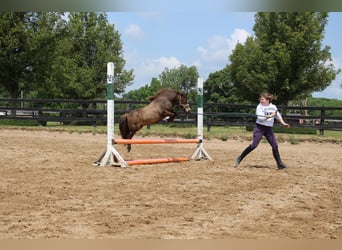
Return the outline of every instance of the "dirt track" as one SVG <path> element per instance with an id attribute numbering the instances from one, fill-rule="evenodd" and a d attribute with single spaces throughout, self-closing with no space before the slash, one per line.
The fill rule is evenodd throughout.
<path id="1" fill-rule="evenodd" d="M 222 141 L 214 139 L 205 141 L 204 146 L 215 162 L 205 160 L 124 168 L 108 167 L 96 167 L 91 164 L 106 146 L 106 135 L 14 130 L 0 130 L 0 239 L 87 238 L 91 239 L 118 238 L 139 239 L 196 238 L 215 239 L 228 238 L 287 239 L 342 238 L 342 153 L 342 145 L 327 143 L 302 143 L 295 145 L 288 143 L 280 143 L 280 152 L 284 161 L 290 168 L 278 171 L 269 146 L 264 142 L 247 157 L 238 169 L 233 166 L 234 158 L 248 145 L 248 141 L 232 140 Z M 132 152 L 128 155 L 122 145 L 116 146 L 125 158 L 149 158 L 173 156 L 189 156 L 197 146 L 193 144 L 180 144 L 178 145 L 133 145 Z"/>

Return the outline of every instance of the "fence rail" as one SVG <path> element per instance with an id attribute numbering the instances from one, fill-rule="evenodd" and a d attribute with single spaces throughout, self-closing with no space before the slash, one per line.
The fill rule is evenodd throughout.
<path id="1" fill-rule="evenodd" d="M 49 122 L 58 122 L 61 124 L 80 124 L 105 125 L 107 120 L 106 100 L 79 100 L 57 99 L 20 99 L 0 98 L 0 119 L 21 120 L 35 120 L 41 125 L 45 125 Z M 320 131 L 320 135 L 324 135 L 324 130 L 335 130 L 342 131 L 342 107 L 323 107 L 284 106 L 278 105 L 279 108 L 285 120 L 290 123 L 292 127 L 314 128 Z M 204 124 L 209 132 L 212 126 L 252 126 L 255 122 L 255 105 L 223 104 L 204 104 Z M 120 115 L 128 111 L 144 106 L 149 102 L 116 100 L 115 103 L 115 121 L 118 122 Z M 177 118 L 174 123 L 190 124 L 197 125 L 197 113 L 185 114 L 177 109 Z M 192 109 L 196 111 L 196 103 L 191 103 Z"/>

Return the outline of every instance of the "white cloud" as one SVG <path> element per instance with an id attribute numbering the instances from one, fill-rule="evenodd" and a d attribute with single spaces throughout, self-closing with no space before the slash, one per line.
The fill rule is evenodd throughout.
<path id="1" fill-rule="evenodd" d="M 227 62 L 229 55 L 231 54 L 237 43 L 244 43 L 250 34 L 246 31 L 241 29 L 235 29 L 229 38 L 223 36 L 217 35 L 209 38 L 206 47 L 201 46 L 197 48 L 197 52 L 198 52 L 202 61 L 214 62 L 216 61 L 220 62 L 225 61 Z"/>
<path id="2" fill-rule="evenodd" d="M 198 68 L 200 76 L 205 79 L 209 73 L 222 69 L 229 61 L 229 56 L 232 52 L 238 42 L 244 43 L 247 38 L 250 34 L 246 31 L 241 29 L 235 29 L 229 37 L 218 35 L 210 37 L 205 46 L 200 46 L 197 48 L 198 56 L 190 65 L 194 65 Z M 150 83 L 153 77 L 157 77 L 167 68 L 171 69 L 179 67 L 181 64 L 188 65 L 188 63 L 181 62 L 179 59 L 173 56 L 162 56 L 158 58 L 142 58 L 137 51 L 131 51 L 125 55 L 127 64 L 125 68 L 133 68 L 135 76 L 134 84 L 126 89 L 126 91 L 139 88 Z M 125 29 L 125 35 L 130 35 L 138 38 L 144 35 L 139 26 L 131 25 Z"/>
<path id="3" fill-rule="evenodd" d="M 239 29 L 235 29 L 233 33 L 228 39 L 227 41 L 229 46 L 230 53 L 230 55 L 232 51 L 238 43 L 244 43 L 251 34 L 246 31 L 247 30 Z"/>
<path id="4" fill-rule="evenodd" d="M 218 35 L 210 37 L 206 45 L 204 46 L 200 46 L 196 49 L 199 55 L 198 59 L 194 59 L 191 65 L 195 65 L 198 69 L 201 77 L 206 78 L 209 73 L 222 69 L 228 62 L 229 58 L 228 58 L 238 42 L 243 43 L 250 35 L 247 31 L 240 29 L 235 29 L 229 38 Z M 182 62 L 177 58 L 173 56 L 162 56 L 158 58 L 150 59 L 152 58 L 141 58 L 136 51 L 131 51 L 130 53 L 126 54 L 127 68 L 134 68 L 135 79 L 134 84 L 126 89 L 126 91 L 139 88 L 150 83 L 153 77 L 157 77 L 167 68 L 171 69 L 179 67 L 182 64 L 187 65 L 187 63 Z M 139 29 L 132 27 L 130 30 L 134 33 Z"/>
<path id="5" fill-rule="evenodd" d="M 124 34 L 134 39 L 140 39 L 144 37 L 144 33 L 140 26 L 139 26 L 135 24 L 131 24 L 127 26 L 124 30 Z"/>
<path id="6" fill-rule="evenodd" d="M 231 35 L 228 38 L 224 36 L 220 35 L 213 36 L 209 38 L 205 46 L 200 46 L 196 49 L 200 57 L 192 63 L 199 68 L 201 76 L 202 77 L 206 78 L 210 72 L 214 72 L 223 68 L 229 61 L 229 57 L 235 47 L 237 43 L 244 43 L 248 37 L 252 35 L 245 30 L 241 29 L 235 29 Z"/>
<path id="7" fill-rule="evenodd" d="M 154 77 L 158 76 L 165 68 L 175 68 L 180 66 L 181 65 L 180 61 L 176 58 L 171 56 L 172 57 L 161 57 L 157 59 L 148 59 L 142 62 L 140 65 L 141 70 L 145 72 L 149 75 L 151 75 L 151 78 Z"/>
<path id="8" fill-rule="evenodd" d="M 198 46 L 197 51 L 199 54 L 202 62 L 203 61 L 208 62 L 221 61 L 227 59 L 228 54 L 229 52 L 226 39 L 222 36 L 215 36 L 208 39 L 208 43 L 206 47 L 199 47 Z"/>
<path id="9" fill-rule="evenodd" d="M 201 46 L 197 48 L 197 52 L 198 52 L 202 61 L 214 62 L 215 61 L 222 61 L 226 59 L 229 53 L 229 50 L 227 40 L 222 36 L 218 36 L 218 35 L 212 37 L 208 39 L 208 43 L 206 47 Z"/>
<path id="10" fill-rule="evenodd" d="M 175 57 L 171 56 L 169 57 L 162 57 L 154 59 L 136 60 L 139 64 L 129 64 L 127 68 L 129 67 L 134 68 L 134 74 L 137 76 L 134 82 L 134 84 L 126 89 L 126 92 L 130 91 L 130 90 L 139 88 L 145 85 L 150 83 L 153 77 L 157 77 L 166 69 L 164 68 L 168 68 L 170 69 L 179 67 L 182 63 Z M 131 54 L 129 59 L 137 58 L 137 54 Z M 132 60 L 128 61 L 132 62 Z"/>

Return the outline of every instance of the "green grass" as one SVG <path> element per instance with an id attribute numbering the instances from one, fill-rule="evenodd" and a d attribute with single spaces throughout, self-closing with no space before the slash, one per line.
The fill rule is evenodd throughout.
<path id="1" fill-rule="evenodd" d="M 20 120 L 4 119 L 0 119 L 0 125 L 17 126 L 39 126 L 38 121 L 32 120 Z"/>
<path id="2" fill-rule="evenodd" d="M 193 126 L 177 124 L 156 124 L 149 127 L 148 129 L 145 125 L 141 130 L 137 132 L 136 136 L 145 137 L 166 137 L 197 138 L 197 127 Z M 106 134 L 107 130 L 106 126 L 83 126 L 61 125 L 58 123 L 49 122 L 46 126 L 38 126 L 34 125 L 32 126 L 19 124 L 13 125 L 8 125 L 0 122 L 0 129 L 9 129 L 32 130 L 53 131 L 73 133 L 83 133 L 102 134 Z M 277 132 L 276 135 L 279 142 L 289 142 L 292 144 L 297 144 L 305 141 L 330 142 L 342 144 L 342 131 L 325 131 L 323 136 L 319 135 L 318 131 L 314 134 L 296 133 L 296 129 L 289 133 L 283 133 Z M 204 138 L 208 140 L 217 139 L 224 141 L 235 140 L 252 140 L 252 131 L 247 131 L 246 127 L 225 127 L 221 126 L 217 127 L 211 127 L 210 131 L 207 131 L 207 127 L 205 125 L 203 129 Z M 119 129 L 117 123 L 114 129 L 116 136 L 119 136 Z"/>

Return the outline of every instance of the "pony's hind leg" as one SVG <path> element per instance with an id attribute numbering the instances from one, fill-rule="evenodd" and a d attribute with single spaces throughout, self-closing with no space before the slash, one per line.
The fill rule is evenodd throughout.
<path id="1" fill-rule="evenodd" d="M 137 131 L 130 131 L 127 137 L 127 139 L 132 139 L 135 134 Z M 130 152 L 131 150 L 131 144 L 127 144 L 126 147 L 127 145 L 127 151 Z"/>

